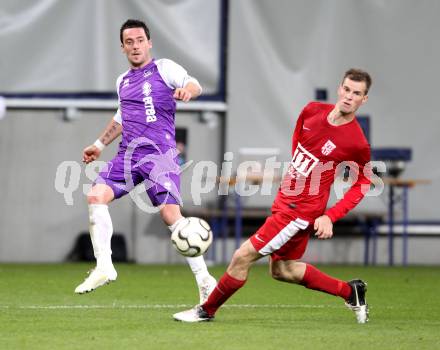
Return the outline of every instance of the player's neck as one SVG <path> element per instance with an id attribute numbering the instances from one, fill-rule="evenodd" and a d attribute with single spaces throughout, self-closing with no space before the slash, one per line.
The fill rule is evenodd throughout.
<path id="1" fill-rule="evenodd" d="M 328 123 L 334 126 L 338 126 L 346 124 L 351 122 L 355 117 L 354 113 L 346 114 L 344 114 L 339 110 L 335 107 L 329 114 L 327 117 Z"/>

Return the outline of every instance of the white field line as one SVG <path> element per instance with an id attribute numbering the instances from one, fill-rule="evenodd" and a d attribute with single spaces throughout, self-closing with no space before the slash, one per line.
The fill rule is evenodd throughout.
<path id="1" fill-rule="evenodd" d="M 0 309 L 20 309 L 39 310 L 80 309 L 171 309 L 190 308 L 195 305 L 189 304 L 154 304 L 132 305 L 120 305 L 114 304 L 112 305 L 24 305 L 16 306 L 0 305 Z M 280 304 L 229 304 L 222 306 L 226 308 L 243 308 L 247 309 L 258 308 L 287 309 L 314 309 L 335 308 L 339 308 L 344 305 L 342 303 L 341 306 L 331 305 L 314 305 Z"/>

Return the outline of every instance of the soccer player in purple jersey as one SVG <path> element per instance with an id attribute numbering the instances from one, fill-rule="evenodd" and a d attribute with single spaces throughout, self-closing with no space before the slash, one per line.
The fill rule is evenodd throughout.
<path id="1" fill-rule="evenodd" d="M 119 101 L 119 107 L 115 115 L 95 143 L 85 148 L 83 152 L 83 162 L 89 163 L 97 159 L 105 147 L 122 134 L 118 152 L 99 175 L 87 196 L 89 208 L 90 234 L 96 260 L 96 267 L 85 280 L 75 289 L 75 293 L 83 294 L 115 280 L 118 277 L 111 258 L 111 238 L 113 230 L 111 218 L 108 209 L 108 203 L 125 195 L 136 185 L 143 182 L 153 206 L 159 207 L 161 216 L 172 232 L 184 218 L 180 212 L 179 176 L 179 167 L 176 162 L 175 122 L 176 100 L 186 102 L 201 95 L 201 87 L 198 81 L 189 75 L 183 67 L 168 59 L 153 60 L 150 51 L 152 47 L 149 29 L 143 21 L 129 19 L 120 28 L 120 38 L 122 50 L 127 57 L 130 69 L 118 77 L 116 85 Z M 204 302 L 216 285 L 215 279 L 209 274 L 203 256 L 186 259 L 194 274 L 199 288 L 200 302 Z"/>

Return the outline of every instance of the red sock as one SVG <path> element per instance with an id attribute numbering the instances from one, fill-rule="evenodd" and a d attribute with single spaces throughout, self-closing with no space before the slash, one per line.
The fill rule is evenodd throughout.
<path id="1" fill-rule="evenodd" d="M 202 305 L 204 310 L 211 316 L 215 314 L 218 308 L 226 302 L 229 297 L 230 297 L 239 289 L 245 284 L 246 280 L 239 280 L 231 276 L 226 272 L 221 278 L 218 283 L 215 289 L 211 293 L 207 301 Z"/>
<path id="2" fill-rule="evenodd" d="M 337 296 L 339 296 L 346 300 L 350 297 L 352 290 L 350 285 L 346 282 L 332 277 L 320 271 L 312 265 L 306 264 L 306 268 L 304 276 L 301 284 L 307 288 L 324 292 Z"/>

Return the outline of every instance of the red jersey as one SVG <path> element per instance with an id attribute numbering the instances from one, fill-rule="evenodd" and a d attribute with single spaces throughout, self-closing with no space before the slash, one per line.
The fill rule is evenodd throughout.
<path id="1" fill-rule="evenodd" d="M 327 118 L 335 106 L 331 104 L 312 102 L 305 107 L 298 118 L 293 136 L 292 147 L 292 153 L 293 157 L 272 207 L 272 211 L 283 211 L 297 218 L 312 222 L 318 217 L 325 213 L 334 222 L 341 218 L 359 203 L 369 188 L 370 168 L 365 166 L 370 160 L 370 147 L 360 126 L 356 119 L 346 124 L 338 126 L 331 125 Z M 341 200 L 332 207 L 325 211 L 329 197 L 331 186 L 334 182 L 336 173 L 340 169 L 344 170 L 346 165 L 350 166 L 350 173 L 357 173 L 357 179 Z"/>

